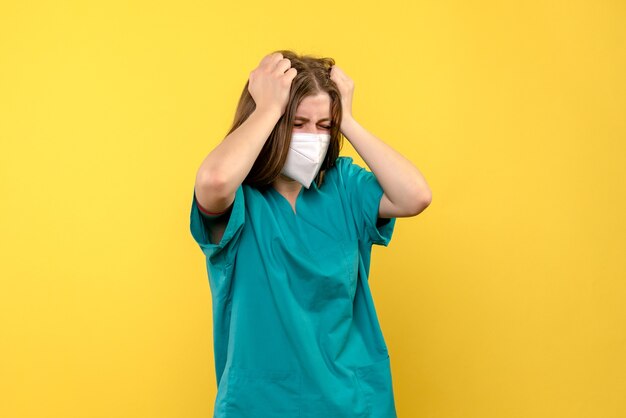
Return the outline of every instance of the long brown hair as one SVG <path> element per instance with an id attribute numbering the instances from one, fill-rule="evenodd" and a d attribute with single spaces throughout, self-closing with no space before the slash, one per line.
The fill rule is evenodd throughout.
<path id="1" fill-rule="evenodd" d="M 341 96 L 336 84 L 330 79 L 331 66 L 335 64 L 334 59 L 329 57 L 317 57 L 310 55 L 300 55 L 290 50 L 278 50 L 283 56 L 291 61 L 291 66 L 297 70 L 297 74 L 292 82 L 288 102 L 284 113 L 277 122 L 264 145 L 243 183 L 258 188 L 268 187 L 278 177 L 287 157 L 293 128 L 295 113 L 301 101 L 308 96 L 313 96 L 324 92 L 328 94 L 331 100 L 330 115 L 331 120 L 330 141 L 325 158 L 314 181 L 319 188 L 322 184 L 325 170 L 333 167 L 343 145 L 343 136 L 340 131 L 340 127 L 342 115 Z M 240 97 L 232 126 L 228 132 L 229 134 L 239 127 L 255 111 L 256 105 L 248 90 L 249 81 L 247 81 Z"/>

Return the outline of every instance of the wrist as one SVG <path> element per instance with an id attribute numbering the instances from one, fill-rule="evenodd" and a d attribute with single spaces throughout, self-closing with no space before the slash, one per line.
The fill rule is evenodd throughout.
<path id="1" fill-rule="evenodd" d="M 342 119 L 341 124 L 342 130 L 349 127 L 350 126 L 355 124 L 356 122 L 352 115 L 350 114 L 344 114 L 343 116 L 342 114 Z"/>
<path id="2" fill-rule="evenodd" d="M 265 107 L 261 108 L 257 107 L 253 112 L 254 114 L 261 115 L 264 117 L 268 117 L 277 120 L 282 116 L 282 112 L 279 108 L 271 107 Z"/>

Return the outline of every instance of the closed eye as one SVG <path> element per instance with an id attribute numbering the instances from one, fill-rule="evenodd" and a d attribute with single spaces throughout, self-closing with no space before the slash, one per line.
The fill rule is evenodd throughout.
<path id="1" fill-rule="evenodd" d="M 329 129 L 332 127 L 330 126 L 320 126 L 325 129 Z M 303 125 L 301 124 L 294 124 L 295 127 L 300 127 Z"/>

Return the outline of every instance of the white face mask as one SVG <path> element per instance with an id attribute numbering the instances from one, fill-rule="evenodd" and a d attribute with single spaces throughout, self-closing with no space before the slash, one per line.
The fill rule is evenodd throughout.
<path id="1" fill-rule="evenodd" d="M 330 141 L 330 134 L 300 133 L 293 133 L 286 161 L 281 171 L 281 173 L 299 182 L 308 189 L 313 180 L 317 174 L 324 160 Z"/>

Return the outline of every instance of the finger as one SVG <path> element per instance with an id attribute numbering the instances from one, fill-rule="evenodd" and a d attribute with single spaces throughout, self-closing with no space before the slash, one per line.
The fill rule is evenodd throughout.
<path id="1" fill-rule="evenodd" d="M 331 74 L 332 75 L 338 80 L 342 80 L 344 79 L 343 74 L 340 68 L 336 66 L 333 66 Z"/>
<path id="2" fill-rule="evenodd" d="M 277 75 L 282 75 L 287 70 L 291 67 L 291 63 L 289 59 L 284 58 L 279 60 L 276 64 L 275 71 L 279 74 Z"/>
<path id="3" fill-rule="evenodd" d="M 267 55 L 264 59 L 263 65 L 271 69 L 275 68 L 277 62 L 281 60 L 284 56 L 279 52 L 274 52 L 274 53 Z"/>
<path id="4" fill-rule="evenodd" d="M 295 68 L 291 67 L 285 73 L 285 79 L 288 80 L 289 85 L 296 76 L 297 75 L 297 71 Z"/>
<path id="5" fill-rule="evenodd" d="M 276 54 L 275 53 L 272 53 L 265 55 L 261 60 L 258 67 L 262 67 L 267 65 L 271 60 L 272 55 Z"/>

